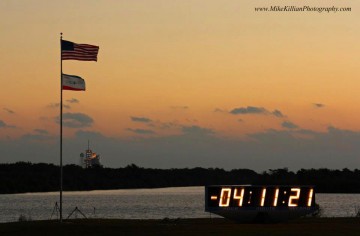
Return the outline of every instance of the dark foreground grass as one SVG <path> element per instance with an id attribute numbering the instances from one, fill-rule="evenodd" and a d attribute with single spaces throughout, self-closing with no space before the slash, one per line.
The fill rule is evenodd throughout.
<path id="1" fill-rule="evenodd" d="M 24 222 L 4 223 L 0 224 L 0 236 L 7 235 L 45 236 L 49 235 L 54 236 L 62 235 L 69 236 L 74 235 L 78 236 L 109 235 L 176 235 L 182 236 L 193 235 L 263 235 L 267 236 L 276 235 L 325 235 L 329 236 L 334 235 L 344 235 L 348 236 L 355 235 L 360 235 L 360 218 L 307 218 L 276 224 L 239 224 L 220 218 L 214 219 L 186 219 L 142 220 L 99 219 L 79 220 L 74 220 L 66 221 L 61 224 L 55 221 L 40 221 Z"/>

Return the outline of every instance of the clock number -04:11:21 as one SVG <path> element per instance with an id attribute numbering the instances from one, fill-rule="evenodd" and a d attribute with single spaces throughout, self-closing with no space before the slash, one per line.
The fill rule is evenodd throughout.
<path id="1" fill-rule="evenodd" d="M 232 190 L 231 188 L 222 188 L 219 203 L 219 207 L 229 207 Z M 300 196 L 301 189 L 299 188 L 291 188 L 289 197 L 288 202 L 288 206 L 291 207 L 297 207 L 298 205 L 297 201 L 299 200 Z M 234 188 L 233 195 L 233 200 L 238 202 L 239 207 L 243 206 L 245 190 L 244 188 Z M 274 207 L 278 206 L 279 192 L 279 188 L 276 188 L 274 194 L 271 205 Z M 266 189 L 267 188 L 263 188 L 261 192 L 260 206 L 265 206 Z M 310 207 L 312 203 L 313 193 L 313 189 L 310 189 L 307 198 L 307 206 Z M 252 191 L 249 191 L 250 195 L 252 194 Z M 248 203 L 250 204 L 250 199 Z M 286 195 L 286 190 L 285 193 Z"/>

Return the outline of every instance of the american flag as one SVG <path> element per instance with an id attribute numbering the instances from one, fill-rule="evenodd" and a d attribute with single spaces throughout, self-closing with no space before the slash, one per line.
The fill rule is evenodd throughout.
<path id="1" fill-rule="evenodd" d="M 87 44 L 77 44 L 69 41 L 63 40 L 61 40 L 61 50 L 62 60 L 70 60 L 91 61 L 97 61 L 97 55 L 100 47 L 96 46 Z"/>

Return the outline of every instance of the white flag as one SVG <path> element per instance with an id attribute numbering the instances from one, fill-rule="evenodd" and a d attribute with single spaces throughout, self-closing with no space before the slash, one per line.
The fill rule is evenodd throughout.
<path id="1" fill-rule="evenodd" d="M 62 85 L 62 89 L 65 90 L 81 91 L 85 91 L 85 81 L 81 77 L 73 75 L 62 74 L 62 81 L 63 79 Z"/>

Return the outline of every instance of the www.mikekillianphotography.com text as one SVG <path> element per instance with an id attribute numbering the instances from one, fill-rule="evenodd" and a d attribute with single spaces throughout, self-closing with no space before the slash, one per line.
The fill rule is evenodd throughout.
<path id="1" fill-rule="evenodd" d="M 255 11 L 258 12 L 309 12 L 328 13 L 347 12 L 351 12 L 351 7 L 334 7 L 336 6 L 328 7 L 324 7 L 306 6 L 272 6 L 268 7 L 255 7 Z"/>

